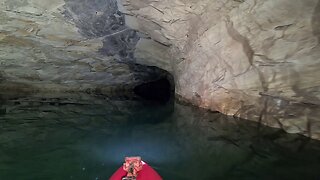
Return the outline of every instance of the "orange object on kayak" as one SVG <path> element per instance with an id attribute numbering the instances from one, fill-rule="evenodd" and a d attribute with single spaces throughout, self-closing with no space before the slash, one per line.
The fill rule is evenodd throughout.
<path id="1" fill-rule="evenodd" d="M 125 160 L 125 162 L 122 167 L 121 167 L 111 176 L 109 180 L 162 180 L 161 176 L 151 167 L 147 164 L 141 160 L 141 157 L 126 157 Z"/>

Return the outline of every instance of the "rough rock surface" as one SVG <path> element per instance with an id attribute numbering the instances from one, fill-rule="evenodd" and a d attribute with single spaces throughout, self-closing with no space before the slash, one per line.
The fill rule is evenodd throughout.
<path id="1" fill-rule="evenodd" d="M 118 10 L 116 1 L 55 0 L 0 0 L 0 91 L 59 91 L 64 92 L 83 91 L 93 93 L 108 93 L 111 91 L 125 91 L 139 84 L 157 79 L 163 72 L 157 69 L 134 64 L 133 51 L 136 44 L 139 38 L 135 31 L 125 26 L 124 17 Z"/>
<path id="2" fill-rule="evenodd" d="M 224 0 L 219 1 L 209 0 L 119 0 L 121 11 L 125 13 L 127 24 L 133 28 L 145 33 L 145 38 L 139 41 L 146 41 L 151 38 L 155 40 L 148 46 L 138 45 L 136 54 L 142 57 L 149 53 L 148 57 L 152 57 L 153 52 L 156 58 L 150 59 L 148 63 L 160 64 L 169 71 L 173 72 L 175 78 L 176 92 L 181 98 L 198 106 L 252 120 L 274 127 L 279 127 L 291 133 L 300 133 L 320 140 L 320 80 L 320 0 Z M 159 63 L 159 51 L 155 50 L 156 46 L 161 46 L 162 59 Z M 141 54 L 142 47 L 145 53 Z"/>
<path id="3" fill-rule="evenodd" d="M 287 132 L 300 133 L 320 140 L 320 79 L 320 45 L 320 0 L 223 0 L 219 1 L 207 0 L 107 0 L 0 0 L 0 91 L 80 91 L 99 93 L 119 92 L 145 82 L 156 80 L 166 74 L 159 69 L 135 64 L 135 62 L 146 65 L 157 66 L 170 72 L 175 76 L 176 94 L 182 99 L 201 107 L 260 122 L 269 126 L 284 128 Z M 129 28 L 140 30 L 138 32 Z"/>

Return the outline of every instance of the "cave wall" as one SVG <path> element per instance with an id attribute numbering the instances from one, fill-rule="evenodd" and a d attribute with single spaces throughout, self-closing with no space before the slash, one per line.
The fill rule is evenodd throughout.
<path id="1" fill-rule="evenodd" d="M 125 25 L 124 15 L 119 11 L 115 0 L 95 0 L 89 1 L 83 0 L 0 0 L 0 92 L 72 92 L 100 93 L 105 94 L 130 91 L 137 85 L 162 78 L 165 72 L 153 67 L 148 67 L 136 64 L 133 55 L 135 46 L 139 39 L 137 32 Z"/>
<path id="2" fill-rule="evenodd" d="M 143 65 L 155 66 L 166 70 L 174 75 L 177 96 L 182 100 L 204 108 L 255 121 L 274 127 L 278 127 L 292 133 L 300 133 L 320 140 L 320 95 L 319 91 L 320 79 L 320 53 L 319 49 L 320 33 L 320 0 L 174 0 L 154 1 L 150 0 L 0 0 L 0 91 L 46 91 L 107 93 L 125 91 L 147 82 L 152 82 L 167 76 L 166 72 L 154 67 L 148 67 Z"/>
<path id="3" fill-rule="evenodd" d="M 141 59 L 147 59 L 144 63 L 157 65 L 173 73 L 175 78 L 176 92 L 180 99 L 201 107 L 247 119 L 253 120 L 274 127 L 279 127 L 291 133 L 300 133 L 320 140 L 320 78 L 320 48 L 319 44 L 320 36 L 320 0 L 314 0 L 207 0 L 164 0 L 160 1 L 148 0 L 118 0 L 120 9 L 126 16 L 126 23 L 131 27 L 144 33 L 136 48 L 136 55 Z"/>

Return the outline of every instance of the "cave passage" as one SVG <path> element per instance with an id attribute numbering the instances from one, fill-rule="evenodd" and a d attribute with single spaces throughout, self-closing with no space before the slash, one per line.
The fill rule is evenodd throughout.
<path id="1" fill-rule="evenodd" d="M 138 0 L 0 0 L 0 180 L 106 180 L 121 166 L 126 156 L 140 156 L 166 180 L 247 180 L 320 179 L 320 142 L 311 138 L 320 139 L 320 63 L 320 0 L 309 0 L 304 3 L 290 0 L 224 1 L 190 0 L 172 1 Z M 175 100 L 175 92 L 189 104 L 218 111 L 211 112 Z M 245 118 L 251 121 L 224 115 L 218 112 Z"/>
<path id="2" fill-rule="evenodd" d="M 108 179 L 113 172 L 121 166 L 125 156 L 142 156 L 143 160 L 147 162 L 165 179 L 185 180 L 228 179 L 315 179 L 320 176 L 319 168 L 320 154 L 320 143 L 299 135 L 290 135 L 280 130 L 262 126 L 258 131 L 256 123 L 236 119 L 217 113 L 213 113 L 193 107 L 171 102 L 161 105 L 147 101 L 125 100 L 111 100 L 103 96 L 91 96 L 83 94 L 64 94 L 0 95 L 0 179 L 6 180 L 33 179 L 76 179 L 80 180 L 97 179 Z M 159 81 L 149 86 L 157 87 Z"/>
<path id="3" fill-rule="evenodd" d="M 154 81 L 146 83 L 144 83 L 135 87 L 134 90 L 135 94 L 147 100 L 160 102 L 161 103 L 165 103 L 169 101 L 174 95 L 174 91 L 172 87 L 172 83 L 166 78 L 161 78 L 161 79 Z"/>

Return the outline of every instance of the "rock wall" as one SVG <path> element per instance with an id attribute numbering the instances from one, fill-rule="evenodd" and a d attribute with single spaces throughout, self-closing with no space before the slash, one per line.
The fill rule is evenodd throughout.
<path id="1" fill-rule="evenodd" d="M 166 76 L 165 72 L 154 67 L 147 67 L 142 65 L 156 66 L 171 72 L 175 77 L 176 93 L 180 99 L 201 107 L 255 121 L 274 127 L 280 127 L 288 132 L 300 133 L 320 140 L 320 79 L 320 46 L 320 0 L 314 0 L 197 0 L 107 0 L 0 0 L 0 91 L 51 91 L 72 92 L 77 91 L 103 93 L 125 91 L 145 82 L 153 81 Z"/>
<path id="2" fill-rule="evenodd" d="M 124 16 L 118 9 L 116 1 L 59 0 L 0 0 L 0 92 L 7 91 L 21 91 L 36 92 L 40 91 L 77 92 L 101 93 L 120 92 L 132 90 L 134 86 L 158 79 L 165 73 L 158 69 L 135 64 L 133 54 L 134 48 L 139 38 L 136 32 L 125 25 Z"/>
<path id="3" fill-rule="evenodd" d="M 129 26 L 142 32 L 146 35 L 139 41 L 136 50 L 136 56 L 140 59 L 149 59 L 143 63 L 157 65 L 173 73 L 175 78 L 176 94 L 182 99 L 201 107 L 255 121 L 274 127 L 279 127 L 291 133 L 300 133 L 320 140 L 320 79 L 320 37 L 320 0 L 222 0 L 218 1 L 210 0 L 119 0 L 120 9 L 126 16 L 126 21 Z"/>

